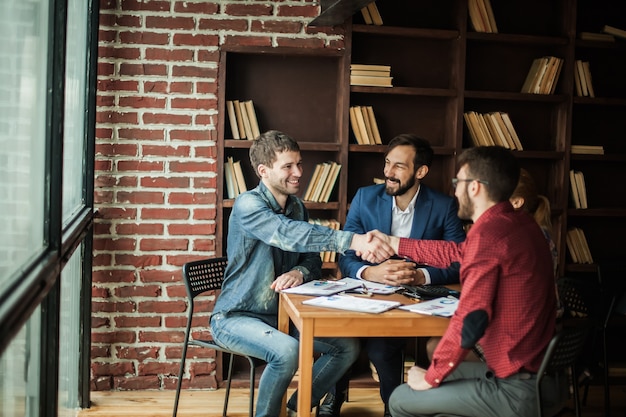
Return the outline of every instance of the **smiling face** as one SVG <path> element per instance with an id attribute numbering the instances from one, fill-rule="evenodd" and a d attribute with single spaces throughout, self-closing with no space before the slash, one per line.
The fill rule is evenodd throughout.
<path id="1" fill-rule="evenodd" d="M 300 181 L 302 174 L 302 161 L 300 152 L 290 151 L 276 152 L 276 159 L 270 167 L 263 165 L 259 165 L 259 173 L 264 183 L 281 205 L 286 201 L 287 196 L 297 194 L 300 189 Z"/>
<path id="2" fill-rule="evenodd" d="M 418 171 L 414 165 L 415 151 L 414 147 L 401 145 L 396 147 L 389 151 L 385 159 L 385 164 L 384 169 L 386 192 L 392 196 L 402 196 L 410 190 L 416 191 L 419 184 L 417 180 L 421 178 Z"/>

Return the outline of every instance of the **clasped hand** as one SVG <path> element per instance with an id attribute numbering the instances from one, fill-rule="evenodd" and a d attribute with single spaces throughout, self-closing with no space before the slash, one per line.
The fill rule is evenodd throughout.
<path id="1" fill-rule="evenodd" d="M 395 252 L 389 242 L 388 236 L 376 230 L 373 230 L 363 235 L 355 234 L 352 241 L 351 247 L 361 258 L 373 263 L 379 263 L 389 258 L 395 254 Z"/>

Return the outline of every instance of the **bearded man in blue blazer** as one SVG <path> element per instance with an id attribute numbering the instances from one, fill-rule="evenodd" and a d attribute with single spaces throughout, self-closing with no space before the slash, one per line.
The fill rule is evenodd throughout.
<path id="1" fill-rule="evenodd" d="M 440 193 L 421 184 L 431 165 L 434 153 L 428 141 L 411 134 L 401 134 L 391 140 L 385 155 L 384 173 L 385 183 L 360 188 L 351 202 L 344 229 L 357 233 L 364 233 L 376 229 L 390 235 L 418 239 L 462 241 L 466 238 L 463 225 L 457 214 L 458 203 L 454 197 Z M 379 264 L 372 264 L 363 260 L 351 250 L 340 257 L 339 264 L 342 275 L 397 286 L 403 284 L 415 285 L 422 284 L 447 284 L 459 282 L 459 264 L 454 264 L 446 269 L 439 269 L 413 263 L 409 260 L 391 259 Z M 392 391 L 402 383 L 402 350 L 406 343 L 406 338 L 368 338 L 363 340 L 370 360 L 376 368 L 380 382 L 380 393 L 385 406 L 385 417 L 390 415 L 387 406 Z M 334 392 L 329 392 L 319 410 L 319 417 L 339 417 L 341 405 L 345 400 L 349 379 L 347 373 L 337 384 Z"/>

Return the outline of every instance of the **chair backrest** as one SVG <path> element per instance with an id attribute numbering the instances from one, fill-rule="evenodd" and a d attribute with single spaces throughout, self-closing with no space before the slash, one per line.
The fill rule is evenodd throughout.
<path id="1" fill-rule="evenodd" d="M 561 322 L 558 329 L 547 348 L 544 359 L 538 372 L 539 375 L 552 374 L 562 371 L 572 366 L 576 361 L 583 349 L 591 324 L 589 319 L 579 318 L 577 319 L 568 319 Z"/>
<path id="2" fill-rule="evenodd" d="M 198 295 L 207 291 L 220 289 L 223 281 L 225 269 L 227 265 L 227 257 L 218 257 L 202 260 L 189 262 L 183 265 L 183 276 L 185 283 L 188 297 L 192 300 Z"/>
<path id="3" fill-rule="evenodd" d="M 599 283 L 592 279 L 566 277 L 562 277 L 557 281 L 557 285 L 559 296 L 565 310 L 565 317 L 586 317 L 595 320 L 601 320 L 604 310 L 602 293 Z"/>

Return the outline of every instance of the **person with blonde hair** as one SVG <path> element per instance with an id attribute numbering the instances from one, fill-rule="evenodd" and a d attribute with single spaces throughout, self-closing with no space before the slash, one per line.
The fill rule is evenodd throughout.
<path id="1" fill-rule="evenodd" d="M 558 254 L 555 243 L 552 238 L 552 228 L 550 203 L 547 197 L 538 193 L 535 181 L 526 169 L 521 168 L 517 186 L 514 191 L 509 200 L 516 210 L 521 209 L 532 215 L 541 228 L 549 243 L 553 258 L 555 277 L 557 273 L 558 263 Z"/>

